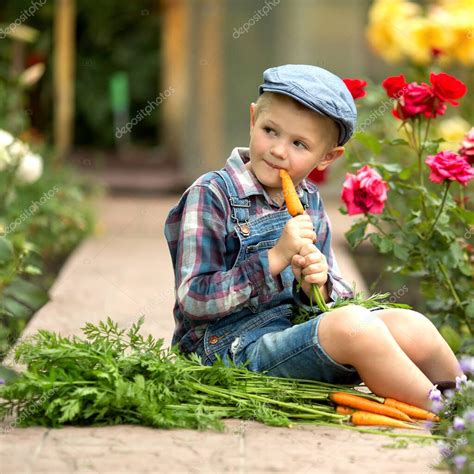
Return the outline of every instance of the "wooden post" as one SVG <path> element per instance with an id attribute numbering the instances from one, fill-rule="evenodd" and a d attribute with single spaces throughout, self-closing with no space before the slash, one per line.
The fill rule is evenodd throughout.
<path id="1" fill-rule="evenodd" d="M 75 27 L 76 5 L 75 0 L 56 0 L 54 27 L 54 42 L 55 46 L 54 53 L 54 140 L 58 158 L 62 159 L 72 148 L 74 128 L 75 100 Z"/>
<path id="2" fill-rule="evenodd" d="M 199 63 L 197 93 L 197 104 L 198 114 L 197 118 L 199 151 L 202 158 L 192 173 L 201 174 L 210 170 L 218 169 L 222 167 L 227 157 L 223 155 L 223 138 L 225 129 L 224 118 L 224 107 L 223 102 L 225 101 L 223 85 L 223 44 L 222 37 L 223 33 L 224 11 L 225 6 L 223 0 L 202 0 L 198 18 L 198 47 L 197 52 Z"/>
<path id="3" fill-rule="evenodd" d="M 179 164 L 183 156 L 187 115 L 189 107 L 190 70 L 189 72 L 190 23 L 189 0 L 160 0 L 162 21 L 161 42 L 161 61 L 162 73 L 160 78 L 159 93 L 169 89 L 173 91 L 171 96 L 162 102 L 163 140 L 169 160 Z"/>

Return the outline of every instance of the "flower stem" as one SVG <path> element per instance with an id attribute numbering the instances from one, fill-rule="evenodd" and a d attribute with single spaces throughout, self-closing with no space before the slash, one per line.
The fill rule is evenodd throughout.
<path id="1" fill-rule="evenodd" d="M 437 215 L 426 237 L 425 236 L 425 240 L 428 240 L 431 236 L 442 212 L 443 210 L 447 195 L 449 187 L 451 183 L 450 181 L 446 181 L 445 188 L 441 204 Z"/>
<path id="2" fill-rule="evenodd" d="M 459 205 L 461 209 L 465 209 L 465 204 L 464 199 L 465 201 L 464 192 L 464 188 L 461 186 L 459 197 L 460 202 Z"/>

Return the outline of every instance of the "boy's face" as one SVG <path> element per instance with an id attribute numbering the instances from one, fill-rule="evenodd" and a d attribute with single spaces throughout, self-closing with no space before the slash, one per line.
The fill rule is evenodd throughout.
<path id="1" fill-rule="evenodd" d="M 330 119 L 313 113 L 309 110 L 298 106 L 292 99 L 285 96 L 277 99 L 273 93 L 271 100 L 267 100 L 256 116 L 255 111 L 256 104 L 252 103 L 250 107 L 250 161 L 246 167 L 253 172 L 272 198 L 279 194 L 281 189 L 281 181 L 279 175 L 279 168 L 287 169 L 296 187 L 315 167 L 322 171 L 332 162 L 343 154 L 345 148 L 336 146 L 337 132 L 335 123 Z"/>

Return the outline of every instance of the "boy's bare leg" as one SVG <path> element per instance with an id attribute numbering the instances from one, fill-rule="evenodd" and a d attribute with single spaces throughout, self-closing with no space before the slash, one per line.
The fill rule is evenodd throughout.
<path id="1" fill-rule="evenodd" d="M 464 375 L 456 358 L 450 347 L 430 320 L 416 311 L 401 309 L 387 309 L 371 312 L 385 323 L 400 347 L 407 355 L 433 383 L 441 381 L 455 381 L 456 376 Z"/>
<path id="2" fill-rule="evenodd" d="M 348 364 L 354 366 L 369 389 L 378 396 L 389 397 L 427 409 L 431 409 L 431 402 L 428 397 L 429 392 L 433 385 L 423 372 L 414 364 L 401 348 L 384 322 L 362 307 L 350 305 L 326 313 L 319 324 L 319 341 L 325 351 L 336 361 L 341 364 Z"/>

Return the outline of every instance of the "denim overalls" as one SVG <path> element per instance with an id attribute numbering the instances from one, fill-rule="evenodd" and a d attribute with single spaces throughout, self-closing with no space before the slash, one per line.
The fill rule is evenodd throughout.
<path id="1" fill-rule="evenodd" d="M 225 355 L 233 341 L 238 337 L 240 347 L 249 344 L 268 332 L 279 331 L 292 326 L 288 318 L 292 316 L 294 275 L 289 265 L 280 275 L 284 290 L 275 295 L 269 303 L 258 305 L 256 296 L 250 299 L 245 309 L 212 323 L 207 327 L 204 337 L 204 344 L 199 352 L 204 364 L 209 364 L 215 361 L 215 354 Z M 286 209 L 259 217 L 252 217 L 250 199 L 240 199 L 234 184 L 225 169 L 213 172 L 220 177 L 219 181 L 223 190 L 228 197 L 232 212 L 230 221 L 227 229 L 229 233 L 235 232 L 240 242 L 240 250 L 234 263 L 235 267 L 255 252 L 261 252 L 272 248 L 280 237 L 287 221 L 291 218 Z M 301 200 L 304 207 L 308 208 L 308 194 L 305 190 Z"/>

